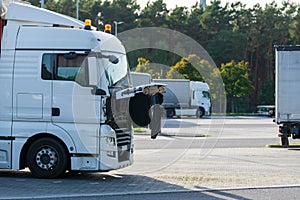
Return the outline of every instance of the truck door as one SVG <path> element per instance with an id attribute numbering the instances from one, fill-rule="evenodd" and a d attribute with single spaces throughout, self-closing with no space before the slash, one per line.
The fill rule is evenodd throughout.
<path id="1" fill-rule="evenodd" d="M 210 93 L 207 91 L 203 91 L 205 90 L 201 91 L 201 104 L 204 105 L 205 108 L 209 108 L 211 103 L 210 98 Z"/>
<path id="2" fill-rule="evenodd" d="M 150 83 L 152 84 L 141 85 L 134 89 L 132 88 L 125 89 L 117 92 L 116 97 L 117 99 L 130 98 L 129 103 L 129 113 L 132 121 L 136 126 L 145 127 L 150 124 L 151 120 L 150 118 L 149 111 L 152 105 L 151 104 L 151 96 L 156 94 L 157 92 L 164 93 L 165 93 L 165 89 L 166 85 L 165 84 L 157 83 Z"/>
<path id="3" fill-rule="evenodd" d="M 12 108 L 13 103 L 12 102 L 12 98 L 13 74 L 13 70 L 12 66 L 14 66 L 13 61 L 14 63 L 14 54 L 6 51 L 1 52 L 0 63 L 0 72 L 1 76 L 0 81 L 1 88 L 0 93 L 1 96 L 0 101 L 0 137 L 4 137 L 11 136 L 12 116 L 13 115 Z"/>
<path id="4" fill-rule="evenodd" d="M 100 107 L 100 97 L 91 94 L 92 88 L 88 86 L 87 69 L 85 63 L 86 54 L 82 53 L 67 52 L 65 53 L 58 53 L 54 55 L 55 59 L 54 74 L 52 86 L 52 123 L 67 132 L 77 145 L 77 150 L 81 153 L 87 153 L 94 154 L 99 153 L 97 148 L 99 147 L 97 138 L 99 137 L 99 127 L 100 121 L 99 117 Z"/>
<path id="5" fill-rule="evenodd" d="M 13 67 L 12 69 L 14 59 L 14 55 L 13 51 L 2 51 L 0 59 L 0 72 L 1 76 L 0 81 L 1 88 L 0 93 L 1 97 L 0 100 L 0 168 L 4 168 L 7 169 L 11 168 L 11 138 L 12 116 L 12 104 L 13 106 L 12 99 L 12 89 L 13 81 L 12 83 L 13 71 Z"/>

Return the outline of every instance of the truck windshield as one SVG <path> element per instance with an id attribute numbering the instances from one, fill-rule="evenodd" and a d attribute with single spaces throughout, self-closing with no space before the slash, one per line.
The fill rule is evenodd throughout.
<path id="1" fill-rule="evenodd" d="M 102 68 L 103 66 L 105 70 L 105 75 L 108 81 L 109 87 L 127 87 L 129 86 L 131 82 L 130 83 L 129 69 L 126 56 L 127 55 L 114 53 L 112 54 L 118 58 L 118 63 L 115 64 L 109 61 L 109 59 L 105 58 L 99 58 L 98 61 Z M 108 55 L 113 53 L 106 52 L 103 52 L 103 55 Z"/>

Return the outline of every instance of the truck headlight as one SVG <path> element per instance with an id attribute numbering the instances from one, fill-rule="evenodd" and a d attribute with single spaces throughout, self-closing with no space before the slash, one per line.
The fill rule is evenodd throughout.
<path id="1" fill-rule="evenodd" d="M 106 144 L 111 146 L 115 146 L 115 138 L 113 137 L 105 136 L 105 140 Z"/>

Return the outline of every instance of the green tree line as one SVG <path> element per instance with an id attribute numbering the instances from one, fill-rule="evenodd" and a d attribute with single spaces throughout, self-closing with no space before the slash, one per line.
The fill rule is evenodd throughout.
<path id="1" fill-rule="evenodd" d="M 195 40 L 207 50 L 219 69 L 223 78 L 228 99 L 228 107 L 230 111 L 246 112 L 253 111 L 257 104 L 274 104 L 274 45 L 293 45 L 300 44 L 300 5 L 287 1 L 279 5 L 274 2 L 264 5 L 257 4 L 249 8 L 244 4 L 240 2 L 222 5 L 220 0 L 213 0 L 204 10 L 198 2 L 190 8 L 184 7 L 179 7 L 169 10 L 164 0 L 154 0 L 150 2 L 143 8 L 134 0 L 79 0 L 79 19 L 83 20 L 87 18 L 92 19 L 93 23 L 99 30 L 103 30 L 105 24 L 111 24 L 115 21 L 125 22 L 117 27 L 119 32 L 141 27 L 162 27 L 178 31 L 187 35 Z M 170 70 L 158 65 L 156 70 L 152 70 L 154 76 L 162 78 L 176 76 L 175 69 L 182 70 L 184 65 L 188 70 L 189 58 L 182 58 L 170 52 L 153 49 L 146 49 L 128 53 L 129 64 L 132 68 L 139 67 L 144 63 L 159 63 L 165 66 L 170 66 Z M 76 16 L 76 0 L 45 0 L 45 8 L 74 17 Z M 235 77 L 238 71 L 240 80 L 246 79 L 250 80 L 250 84 L 228 77 L 231 72 Z M 202 80 L 196 73 L 192 72 L 184 77 L 196 80 Z M 40 6 L 40 0 L 28 0 L 33 5 Z M 227 66 L 234 66 L 237 72 L 229 70 Z M 240 86 L 232 90 L 233 83 Z"/>

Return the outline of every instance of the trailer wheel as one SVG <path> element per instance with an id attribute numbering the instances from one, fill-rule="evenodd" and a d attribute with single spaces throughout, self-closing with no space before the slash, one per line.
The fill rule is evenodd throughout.
<path id="1" fill-rule="evenodd" d="M 283 148 L 288 148 L 289 146 L 289 140 L 287 136 L 286 135 L 282 135 L 281 138 L 281 143 Z"/>
<path id="2" fill-rule="evenodd" d="M 198 108 L 196 112 L 196 117 L 198 118 L 202 118 L 203 117 L 205 112 L 203 108 Z"/>
<path id="3" fill-rule="evenodd" d="M 67 168 L 68 162 L 68 156 L 63 146 L 59 142 L 52 138 L 43 138 L 35 141 L 29 148 L 27 155 L 27 163 L 32 175 L 38 178 L 56 178 L 64 174 Z"/>
<path id="4" fill-rule="evenodd" d="M 173 109 L 166 109 L 166 112 L 167 118 L 173 118 L 173 117 L 175 114 L 175 110 Z"/>

